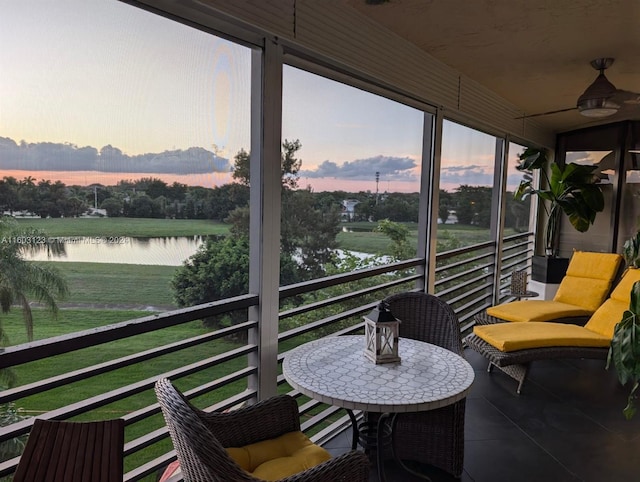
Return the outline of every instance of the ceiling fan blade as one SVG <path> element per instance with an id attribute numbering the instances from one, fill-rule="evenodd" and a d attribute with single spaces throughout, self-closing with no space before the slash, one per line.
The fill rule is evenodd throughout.
<path id="1" fill-rule="evenodd" d="M 640 105 L 640 93 L 618 89 L 611 98 L 613 102 L 620 104 L 625 104 Z"/>
<path id="2" fill-rule="evenodd" d="M 514 118 L 516 119 L 522 119 L 531 118 L 549 115 L 575 110 L 578 108 L 576 107 L 570 107 L 572 108 L 568 108 L 550 111 L 540 113 L 524 115 L 519 117 Z"/>

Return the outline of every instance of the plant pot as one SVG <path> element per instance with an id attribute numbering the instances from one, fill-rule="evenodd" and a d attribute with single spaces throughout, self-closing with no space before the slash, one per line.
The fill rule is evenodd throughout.
<path id="1" fill-rule="evenodd" d="M 534 255 L 532 259 L 532 279 L 540 282 L 554 284 L 560 283 L 566 273 L 569 262 L 569 258 L 558 258 L 536 255 Z"/>

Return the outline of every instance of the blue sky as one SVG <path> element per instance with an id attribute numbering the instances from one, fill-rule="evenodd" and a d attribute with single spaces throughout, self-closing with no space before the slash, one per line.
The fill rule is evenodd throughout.
<path id="1" fill-rule="evenodd" d="M 208 185 L 229 181 L 228 172 L 237 150 L 249 147 L 250 106 L 250 50 L 115 0 L 31 0 L 11 1 L 0 17 L 0 137 L 32 147 L 30 154 L 47 151 L 49 144 L 64 144 L 66 156 L 55 162 L 70 163 L 81 148 L 92 148 L 98 154 L 105 145 L 121 153 L 119 164 L 128 163 L 125 172 L 137 172 L 141 160 L 152 158 L 161 163 L 197 147 L 210 152 L 211 174 L 202 174 L 200 167 L 190 167 L 178 181 Z M 291 67 L 285 67 L 283 87 L 283 139 L 299 139 L 303 145 L 297 156 L 303 160 L 301 186 L 311 185 L 316 189 L 375 190 L 375 172 L 380 172 L 380 190 L 417 192 L 422 135 L 423 113 L 413 108 Z M 449 189 L 457 183 L 491 185 L 493 138 L 451 123 L 443 149 L 442 186 Z M 105 182 L 112 177 L 88 169 L 70 180 L 59 173 L 65 169 L 42 165 L 33 177 L 57 177 L 66 182 Z M 9 159 L 8 151 L 0 149 L 0 169 L 15 168 L 15 159 Z M 97 158 L 90 165 L 104 165 L 105 158 Z M 19 146 L 12 155 L 26 156 Z"/>

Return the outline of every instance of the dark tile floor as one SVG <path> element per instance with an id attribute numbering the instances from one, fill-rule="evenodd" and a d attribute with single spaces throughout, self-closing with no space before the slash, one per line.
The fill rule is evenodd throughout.
<path id="1" fill-rule="evenodd" d="M 465 425 L 465 453 L 464 472 L 461 479 L 456 479 L 432 467 L 418 467 L 435 482 L 455 481 L 496 482 L 564 482 L 574 481 L 597 482 L 623 482 L 640 481 L 640 412 L 631 422 L 623 418 L 622 409 L 626 403 L 627 389 L 619 385 L 614 370 L 606 371 L 602 360 L 549 360 L 534 362 L 520 396 L 515 393 L 516 382 L 497 370 L 487 374 L 485 360 L 474 351 L 467 349 L 465 355 L 474 368 L 476 377 L 467 402 Z M 384 466 L 388 482 L 410 482 L 418 480 L 390 462 Z M 350 432 L 342 434 L 325 445 L 334 455 L 350 449 Z M 371 481 L 379 480 L 374 470 Z"/>

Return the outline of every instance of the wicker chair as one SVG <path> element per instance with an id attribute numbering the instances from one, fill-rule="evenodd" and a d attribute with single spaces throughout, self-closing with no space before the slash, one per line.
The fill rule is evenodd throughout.
<path id="1" fill-rule="evenodd" d="M 402 460 L 410 460 L 435 466 L 459 478 L 462 474 L 464 453 L 464 423 L 466 399 L 462 399 L 454 404 L 430 411 L 401 414 L 397 415 L 394 433 L 394 450 L 397 457 Z M 433 295 L 415 292 L 406 292 L 390 296 L 385 299 L 395 317 L 401 320 L 400 329 L 400 336 L 435 344 L 463 356 L 463 349 L 458 318 L 449 305 Z"/>
<path id="2" fill-rule="evenodd" d="M 75 482 L 123 482 L 124 419 L 86 422 L 78 422 L 36 419 L 31 430 L 25 449 L 13 478 L 14 482 L 50 482 L 54 481 Z"/>
<path id="3" fill-rule="evenodd" d="M 280 395 L 247 407 L 225 413 L 201 411 L 194 406 L 165 378 L 156 381 L 155 390 L 173 442 L 185 482 L 256 482 L 260 480 L 243 470 L 228 454 L 224 447 L 238 447 L 273 438 L 289 432 L 300 430 L 299 410 L 296 401 L 290 396 Z M 288 482 L 315 482 L 338 481 L 351 482 L 368 481 L 370 466 L 368 458 L 364 453 L 352 451 L 329 460 L 304 471 L 280 480 Z"/>

